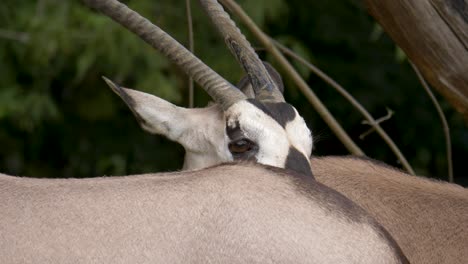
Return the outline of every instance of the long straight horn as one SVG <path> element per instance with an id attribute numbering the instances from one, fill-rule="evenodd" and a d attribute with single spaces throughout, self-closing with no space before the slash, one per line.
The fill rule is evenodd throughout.
<path id="1" fill-rule="evenodd" d="M 229 48 L 243 68 L 249 78 L 255 93 L 257 99 L 266 101 L 285 102 L 282 94 L 270 76 L 264 65 L 254 50 L 231 18 L 224 10 L 217 0 L 200 0 L 201 4 L 224 39 Z"/>
<path id="2" fill-rule="evenodd" d="M 140 15 L 123 4 L 115 0 L 82 0 L 87 5 L 95 9 L 108 16 L 125 27 L 162 53 L 186 72 L 191 77 L 219 104 L 225 109 L 240 100 L 246 99 L 246 96 L 232 85 L 202 62 L 168 34 L 145 18 Z"/>

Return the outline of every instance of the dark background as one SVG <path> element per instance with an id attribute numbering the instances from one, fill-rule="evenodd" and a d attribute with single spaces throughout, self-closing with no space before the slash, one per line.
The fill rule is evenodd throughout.
<path id="1" fill-rule="evenodd" d="M 106 87 L 100 76 L 105 75 L 123 85 L 154 94 L 181 106 L 188 105 L 187 79 L 177 68 L 143 42 L 106 17 L 94 13 L 77 1 L 55 0 L 18 1 L 4 0 L 0 2 L 0 171 L 8 174 L 41 177 L 90 177 L 104 175 L 119 175 L 181 169 L 184 150 L 175 143 L 142 131 L 123 102 Z M 436 111 L 404 56 L 367 13 L 360 1 L 245 0 L 238 2 L 266 32 L 321 68 L 353 94 L 376 119 L 387 114 L 386 108 L 392 109 L 396 114 L 382 125 L 400 148 L 418 174 L 445 180 L 447 176 L 445 145 L 442 127 Z M 370 157 L 398 166 L 396 159 L 384 142 L 374 133 L 362 140 L 358 136 L 369 128 L 361 124 L 362 116 L 335 91 L 300 65 L 295 63 L 302 75 L 351 136 Z M 230 81 L 236 83 L 243 74 L 200 9 L 197 0 L 193 2 L 196 55 Z M 187 45 L 187 28 L 184 1 L 161 1 L 139 0 L 125 2 L 167 31 L 182 43 Z M 286 98 L 305 118 L 315 137 L 314 155 L 344 155 L 348 153 L 296 88 L 286 79 Z M 452 135 L 455 181 L 466 186 L 468 182 L 464 165 L 468 160 L 468 130 L 462 119 L 447 102 L 437 95 L 447 116 Z M 196 88 L 196 106 L 204 106 L 208 99 L 200 88 Z M 261 56 L 267 60 L 271 57 L 260 51 Z M 258 46 L 254 39 L 247 34 L 253 45 Z"/>

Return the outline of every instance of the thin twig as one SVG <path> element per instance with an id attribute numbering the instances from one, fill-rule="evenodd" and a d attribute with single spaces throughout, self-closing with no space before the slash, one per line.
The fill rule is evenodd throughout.
<path id="1" fill-rule="evenodd" d="M 441 120 L 443 128 L 446 144 L 448 175 L 448 181 L 453 183 L 454 181 L 453 171 L 452 156 L 452 149 L 451 142 L 450 129 L 447 121 L 443 111 L 440 105 L 431 90 L 428 84 L 416 66 L 410 61 L 410 64 L 415 72 L 420 82 L 432 101 Z"/>
<path id="2" fill-rule="evenodd" d="M 411 166 L 407 160 L 398 147 L 386 132 L 365 108 L 349 93 L 339 84 L 330 77 L 325 73 L 314 65 L 309 62 L 298 55 L 293 51 L 280 43 L 274 40 L 272 40 L 275 44 L 282 52 L 301 63 L 314 73 L 320 78 L 328 84 L 335 89 L 359 111 L 364 117 L 367 121 L 383 139 L 393 152 L 402 165 L 409 173 L 414 175 L 415 173 Z"/>
<path id="3" fill-rule="evenodd" d="M 365 155 L 364 153 L 349 136 L 324 105 L 288 61 L 274 45 L 268 36 L 261 31 L 258 27 L 242 9 L 238 4 L 231 0 L 220 0 L 221 3 L 239 17 L 239 18 L 272 55 L 279 63 L 290 78 L 292 79 L 312 105 L 338 138 L 350 152 L 356 155 Z"/>
<path id="4" fill-rule="evenodd" d="M 379 125 L 385 121 L 389 120 L 393 115 L 394 113 L 391 109 L 387 108 L 387 115 L 386 115 L 375 120 L 375 123 Z M 368 135 L 375 131 L 375 127 L 371 125 L 373 124 L 372 123 L 366 120 L 364 120 L 360 123 L 369 125 L 372 127 L 358 137 L 362 140 Z"/>
<path id="5" fill-rule="evenodd" d="M 191 0 L 186 0 L 186 8 L 188 27 L 189 51 L 193 54 L 194 54 L 194 44 L 193 27 L 193 23 L 191 11 Z M 194 106 L 194 82 L 193 80 L 190 76 L 188 80 L 189 88 L 189 108 L 193 108 Z"/>

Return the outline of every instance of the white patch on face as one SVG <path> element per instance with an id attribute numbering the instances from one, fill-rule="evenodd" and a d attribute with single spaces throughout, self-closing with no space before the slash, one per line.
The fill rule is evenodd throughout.
<path id="1" fill-rule="evenodd" d="M 306 157 L 310 158 L 313 146 L 313 141 L 311 132 L 307 126 L 304 120 L 298 113 L 296 109 L 294 109 L 296 115 L 295 119 L 287 123 L 285 129 L 289 139 L 290 144 L 293 146 Z"/>
<path id="2" fill-rule="evenodd" d="M 220 163 L 233 161 L 233 157 L 229 150 L 228 145 L 231 140 L 226 133 L 226 118 L 228 126 L 233 127 L 239 124 L 244 136 L 258 145 L 259 149 L 255 157 L 259 163 L 284 168 L 290 146 L 294 146 L 299 151 L 309 158 L 312 145 L 310 133 L 301 117 L 296 113 L 296 118 L 288 123 L 285 129 L 272 118 L 254 105 L 246 101 L 242 101 L 235 104 L 224 113 L 217 105 L 203 108 L 188 109 L 177 107 L 156 97 L 129 90 L 129 95 L 138 100 L 136 111 L 144 118 L 147 123 L 142 125 L 151 132 L 164 135 L 170 139 L 179 143 L 184 147 L 186 151 L 183 168 L 185 170 L 199 169 L 215 165 Z"/>
<path id="3" fill-rule="evenodd" d="M 227 125 L 232 128 L 239 124 L 242 131 L 246 138 L 258 144 L 259 150 L 256 156 L 257 162 L 267 165 L 278 167 L 284 167 L 289 151 L 290 143 L 286 132 L 275 120 L 252 104 L 246 101 L 240 101 L 229 108 L 225 113 L 227 121 Z"/>

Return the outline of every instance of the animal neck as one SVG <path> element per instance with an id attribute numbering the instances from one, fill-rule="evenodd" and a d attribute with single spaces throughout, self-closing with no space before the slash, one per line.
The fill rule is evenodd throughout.
<path id="1" fill-rule="evenodd" d="M 182 169 L 185 170 L 196 170 L 205 168 L 220 164 L 220 163 L 225 162 L 231 161 L 233 160 L 220 161 L 218 156 L 216 155 L 210 155 L 206 153 L 195 152 L 186 150 L 183 167 Z"/>

